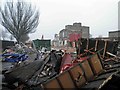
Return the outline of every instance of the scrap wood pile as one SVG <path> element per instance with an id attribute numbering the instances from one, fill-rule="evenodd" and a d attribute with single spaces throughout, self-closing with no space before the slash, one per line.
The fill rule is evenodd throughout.
<path id="1" fill-rule="evenodd" d="M 78 55 L 83 55 L 83 57 L 87 55 L 85 54 L 90 55 L 95 54 L 93 53 L 99 51 L 102 58 L 103 58 L 107 57 L 107 53 L 106 52 L 112 53 L 112 54 L 116 55 L 118 50 L 118 46 L 119 42 L 117 41 L 102 40 L 96 39 L 83 39 L 83 38 L 79 40 L 78 43 L 77 51 Z"/>
<path id="2" fill-rule="evenodd" d="M 120 79 L 119 75 L 120 71 L 120 56 L 116 55 L 117 54 L 117 50 L 118 42 L 106 41 L 100 40 L 96 40 L 92 39 L 94 40 L 83 40 L 81 45 L 80 48 L 78 46 L 78 56 L 75 61 L 71 59 L 73 58 L 69 55 L 71 54 L 65 54 L 65 55 L 62 60 L 63 60 L 61 63 L 63 67 L 62 66 L 62 70 L 63 70 L 61 74 L 44 83 L 42 83 L 42 86 L 45 90 L 51 88 L 62 88 L 60 89 L 67 88 L 73 88 L 78 89 L 80 88 L 85 89 L 83 88 L 90 89 L 98 89 L 102 90 L 110 88 L 114 89 L 118 88 L 116 89 L 120 88 L 120 83 L 119 79 Z M 70 63 L 72 60 L 72 64 Z M 108 59 L 110 60 L 107 60 Z"/>
<path id="3" fill-rule="evenodd" d="M 109 66 L 105 67 L 103 60 L 103 59 L 100 58 L 100 54 L 98 53 L 95 54 L 88 57 L 90 58 L 88 58 L 78 63 L 72 67 L 68 69 L 59 75 L 44 83 L 42 83 L 42 86 L 45 90 L 51 88 L 61 88 L 59 89 L 66 88 L 72 88 L 77 90 L 82 89 L 90 89 L 88 90 L 94 89 L 98 89 L 102 90 L 106 89 L 105 90 L 109 88 L 112 88 L 112 90 L 120 88 L 120 59 L 116 60 L 113 65 L 113 63 L 112 62 L 111 66 Z"/>
<path id="4" fill-rule="evenodd" d="M 23 64 L 17 67 L 13 68 L 12 69 L 7 71 L 4 73 L 5 79 L 5 80 L 8 84 L 9 85 L 14 85 L 14 83 L 18 82 L 19 84 L 21 83 L 26 85 L 30 87 L 31 86 L 35 86 L 44 82 L 53 77 L 59 73 L 60 61 L 62 57 L 61 55 L 56 53 L 55 51 L 51 51 L 51 53 L 47 54 L 43 60 L 36 60 L 34 61 L 23 65 Z"/>
<path id="5" fill-rule="evenodd" d="M 102 87 L 101 85 L 105 86 L 104 85 L 104 81 L 106 81 L 110 76 L 115 75 L 119 73 L 119 56 L 116 55 L 117 47 L 117 42 L 114 43 L 114 44 L 110 42 L 104 41 L 89 40 L 89 43 L 87 40 L 84 40 L 83 39 L 82 44 L 78 49 L 78 56 L 74 61 L 73 59 L 69 53 L 65 53 L 62 58 L 62 55 L 63 53 L 59 54 L 55 51 L 53 51 L 46 56 L 43 60 L 37 60 L 28 64 L 14 68 L 10 71 L 4 73 L 6 80 L 9 84 L 13 84 L 18 81 L 18 85 L 14 88 L 18 88 L 22 87 L 22 89 L 20 90 L 27 88 L 44 88 L 42 89 L 51 88 L 92 88 L 92 87 L 96 88 L 100 88 Z M 114 60 L 110 59 L 111 60 L 105 60 L 110 58 L 114 58 Z M 85 42 L 85 41 L 86 41 L 86 45 Z M 112 47 L 113 49 L 110 48 Z"/>

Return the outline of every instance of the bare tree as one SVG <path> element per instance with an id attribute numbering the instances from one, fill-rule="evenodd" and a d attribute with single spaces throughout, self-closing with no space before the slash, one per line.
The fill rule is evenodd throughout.
<path id="1" fill-rule="evenodd" d="M 33 33 L 35 32 L 37 27 L 39 23 L 39 11 L 35 9 L 37 8 L 32 8 L 32 5 L 29 3 L 28 3 L 21 1 L 23 2 L 16 1 L 18 2 L 13 2 L 14 1 L 10 2 L 6 2 L 4 6 L 4 8 L 1 8 L 0 6 L 0 11 L 1 25 L 3 25 L 14 37 L 18 42 L 26 42 L 24 40 L 29 39 L 28 34 Z M 24 39 L 23 38 L 24 36 L 27 39 L 22 40 Z M 26 37 L 25 36 L 27 36 L 27 38 Z"/>
<path id="2" fill-rule="evenodd" d="M 3 40 L 7 39 L 8 37 L 8 32 L 6 30 L 2 30 L 1 36 Z"/>
<path id="3" fill-rule="evenodd" d="M 29 36 L 27 35 L 23 35 L 20 40 L 21 42 L 25 42 L 25 41 L 29 40 Z"/>
<path id="4" fill-rule="evenodd" d="M 14 39 L 13 35 L 10 35 L 9 37 L 11 41 L 14 40 Z"/>

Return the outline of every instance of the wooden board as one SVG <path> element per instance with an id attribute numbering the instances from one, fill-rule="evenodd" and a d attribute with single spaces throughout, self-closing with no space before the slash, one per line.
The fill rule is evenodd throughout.
<path id="1" fill-rule="evenodd" d="M 69 70 L 70 73 L 73 80 L 77 87 L 80 87 L 85 84 L 86 80 L 84 76 L 84 73 L 79 65 L 75 66 Z"/>
<path id="2" fill-rule="evenodd" d="M 59 88 L 60 90 L 61 87 L 57 80 L 58 79 L 53 78 L 55 79 L 53 79 L 48 82 L 43 84 L 43 86 L 45 90 L 50 89 L 51 89 L 54 88 L 52 89 L 57 88 L 55 89 Z"/>
<path id="3" fill-rule="evenodd" d="M 97 49 L 96 47 L 97 51 L 98 51 L 102 49 L 104 49 L 105 45 L 105 41 L 103 40 L 98 40 L 97 45 Z M 100 54 L 103 55 L 103 51 L 101 51 Z"/>
<path id="4" fill-rule="evenodd" d="M 88 61 L 89 61 L 90 67 L 91 65 L 92 70 L 94 73 L 96 75 L 103 71 L 103 68 L 99 58 L 98 59 L 98 55 L 96 54 L 92 56 L 91 56 Z"/>
<path id="5" fill-rule="evenodd" d="M 88 62 L 88 60 L 84 60 L 82 63 L 82 66 L 84 70 L 85 74 L 85 76 L 87 80 L 88 81 L 93 79 L 94 75 L 90 66 Z"/>
<path id="6" fill-rule="evenodd" d="M 64 88 L 75 88 L 74 82 L 73 81 L 68 71 L 67 71 L 65 72 L 64 72 L 57 77 L 57 78 L 59 82 L 63 89 Z"/>

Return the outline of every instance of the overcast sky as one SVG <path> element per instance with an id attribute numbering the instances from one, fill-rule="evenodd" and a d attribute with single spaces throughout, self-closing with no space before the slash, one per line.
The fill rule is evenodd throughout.
<path id="1" fill-rule="evenodd" d="M 118 29 L 118 1 L 120 0 L 28 0 L 31 2 L 35 5 L 37 6 L 40 11 L 40 22 L 36 32 L 35 33 L 30 35 L 31 39 L 35 39 L 39 38 L 40 39 L 43 34 L 44 36 L 44 38 L 47 39 L 52 39 L 54 38 L 54 34 L 59 33 L 59 31 L 65 28 L 65 25 L 71 25 L 76 22 L 81 22 L 83 26 L 89 26 L 90 28 L 90 35 L 91 33 L 93 37 L 95 37 L 100 35 L 104 36 L 108 36 L 108 32 L 110 31 L 114 31 Z"/>

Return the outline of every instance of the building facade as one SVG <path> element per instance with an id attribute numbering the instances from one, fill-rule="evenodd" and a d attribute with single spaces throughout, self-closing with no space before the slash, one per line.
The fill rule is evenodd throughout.
<path id="1" fill-rule="evenodd" d="M 60 44 L 59 39 L 59 35 L 57 34 L 54 35 L 54 40 L 52 40 L 52 46 L 55 47 L 59 46 Z"/>
<path id="2" fill-rule="evenodd" d="M 110 40 L 116 40 L 120 41 L 120 30 L 116 31 L 111 31 L 109 32 L 109 36 Z"/>
<path id="3" fill-rule="evenodd" d="M 69 35 L 75 33 L 80 34 L 81 38 L 89 38 L 89 34 L 90 36 L 89 31 L 89 27 L 87 26 L 82 26 L 81 23 L 73 23 L 73 25 L 66 25 L 64 30 L 63 28 L 59 33 L 59 37 L 60 43 L 62 45 L 66 45 L 69 40 Z"/>

